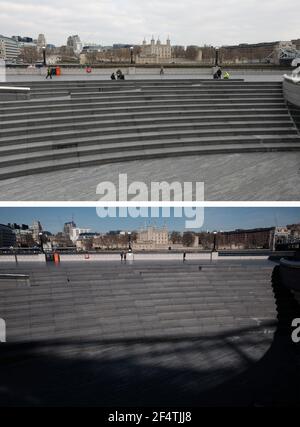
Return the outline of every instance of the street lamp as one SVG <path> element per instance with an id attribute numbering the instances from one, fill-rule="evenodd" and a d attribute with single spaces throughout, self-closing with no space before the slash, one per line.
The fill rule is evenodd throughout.
<path id="1" fill-rule="evenodd" d="M 216 252 L 217 237 L 217 231 L 214 231 L 213 234 L 214 235 L 213 248 L 212 252 Z"/>
<path id="2" fill-rule="evenodd" d="M 218 67 L 219 65 L 219 47 L 215 47 L 215 66 Z"/>
<path id="3" fill-rule="evenodd" d="M 134 64 L 133 55 L 133 49 L 135 48 L 131 47 L 130 48 L 130 63 L 133 64 Z"/>
<path id="4" fill-rule="evenodd" d="M 47 64 L 46 63 L 46 47 L 44 46 L 42 47 L 43 55 L 43 64 L 45 68 Z"/>
<path id="5" fill-rule="evenodd" d="M 11 251 L 14 255 L 15 259 L 15 263 L 18 264 L 17 253 L 17 251 L 15 247 L 13 246 L 11 246 L 10 249 Z"/>
<path id="6" fill-rule="evenodd" d="M 43 238 L 43 234 L 41 231 L 39 234 L 40 246 L 42 253 L 44 253 L 43 245 L 42 236 Z"/>
<path id="7" fill-rule="evenodd" d="M 131 241 L 131 234 L 133 233 L 129 232 L 128 233 L 128 251 L 131 252 L 132 252 Z"/>

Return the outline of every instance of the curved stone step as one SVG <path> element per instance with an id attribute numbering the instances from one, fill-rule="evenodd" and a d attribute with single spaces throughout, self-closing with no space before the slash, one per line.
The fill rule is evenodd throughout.
<path id="1" fill-rule="evenodd" d="M 207 110 L 198 112 L 197 110 L 187 111 L 176 110 L 171 112 L 160 111 L 160 112 L 137 113 L 107 114 L 93 114 L 69 115 L 62 117 L 38 118 L 34 117 L 25 119 L 2 121 L 0 123 L 0 130 L 5 129 L 9 129 L 13 126 L 14 128 L 29 127 L 35 128 L 42 125 L 40 124 L 56 126 L 61 124 L 82 122 L 92 122 L 95 120 L 104 124 L 112 124 L 116 126 L 123 123 L 130 123 L 134 122 L 141 123 L 155 123 L 159 122 L 168 123 L 184 121 L 197 122 L 209 122 L 217 120 L 224 122 L 239 121 L 257 121 L 264 122 L 269 120 L 287 122 L 292 122 L 287 110 L 266 112 L 265 110 L 238 110 L 224 111 L 216 110 L 215 112 Z"/>
<path id="2" fill-rule="evenodd" d="M 0 138 L 0 146 L 6 146 L 9 144 L 30 144 L 34 142 L 38 142 L 50 140 L 52 144 L 57 144 L 68 139 L 80 136 L 86 138 L 91 138 L 96 137 L 100 140 L 110 140 L 115 139 L 119 141 L 136 141 L 147 140 L 152 138 L 159 139 L 171 138 L 175 136 L 182 137 L 191 135 L 198 136 L 207 136 L 226 135 L 230 136 L 239 135 L 274 135 L 279 134 L 284 135 L 293 134 L 298 135 L 297 129 L 293 127 L 289 129 L 285 128 L 266 128 L 262 127 L 249 128 L 248 126 L 243 128 L 233 128 L 229 129 L 223 126 L 221 129 L 211 129 L 211 125 L 206 129 L 201 129 L 201 124 L 193 130 L 188 125 L 186 129 L 180 129 L 180 125 L 176 126 L 169 126 L 170 130 L 161 130 L 153 131 L 157 126 L 148 127 L 149 131 L 146 131 L 146 126 L 140 127 L 133 127 L 118 128 L 117 133 L 115 128 L 111 128 L 101 129 L 101 132 L 97 129 L 90 128 L 73 131 L 54 131 L 47 133 L 15 136 Z"/>
<path id="3" fill-rule="evenodd" d="M 181 105 L 180 110 L 175 106 L 164 108 L 160 106 L 146 109 L 142 108 L 126 108 L 126 107 L 106 109 L 101 107 L 87 110 L 86 108 L 82 109 L 73 109 L 57 110 L 51 113 L 42 111 L 31 113 L 10 113 L 3 115 L 0 124 L 12 122 L 19 120 L 27 123 L 28 120 L 41 121 L 46 118 L 50 121 L 63 120 L 66 115 L 73 117 L 76 121 L 78 116 L 88 114 L 91 118 L 99 116 L 104 117 L 149 117 L 167 115 L 177 115 L 192 114 L 196 113 L 200 114 L 204 117 L 213 114 L 219 116 L 230 114 L 234 116 L 238 116 L 247 114 L 252 115 L 258 115 L 269 113 L 276 117 L 283 114 L 288 114 L 285 105 L 269 107 L 263 104 L 259 106 L 250 106 L 244 105 L 235 106 L 220 105 L 207 108 L 196 105 L 187 106 Z"/>
<path id="4" fill-rule="evenodd" d="M 271 143 L 265 142 L 262 139 L 258 142 L 254 142 L 245 144 L 218 144 L 218 142 L 209 146 L 201 146 L 191 147 L 184 145 L 177 147 L 168 148 L 144 149 L 113 153 L 101 154 L 96 154 L 86 155 L 81 157 L 57 159 L 44 161 L 39 161 L 35 163 L 30 163 L 30 158 L 28 158 L 28 163 L 24 162 L 19 165 L 0 168 L 0 179 L 6 179 L 21 176 L 52 171 L 105 164 L 109 163 L 135 160 L 152 159 L 157 158 L 206 154 L 223 153 L 260 152 L 285 151 L 300 151 L 300 145 L 296 141 L 291 143 L 285 142 L 274 145 L 274 140 Z"/>
<path id="5" fill-rule="evenodd" d="M 96 120 L 87 122 L 81 121 L 71 122 L 70 124 L 62 123 L 63 124 L 53 123 L 33 126 L 17 127 L 6 129 L 0 129 L 0 146 L 3 140 L 10 141 L 12 136 L 20 136 L 27 139 L 34 140 L 33 135 L 37 134 L 42 136 L 43 140 L 45 135 L 53 136 L 53 126 L 55 126 L 55 132 L 62 131 L 71 132 L 94 131 L 98 130 L 99 134 L 116 133 L 120 132 L 124 133 L 134 131 L 139 132 L 154 129 L 158 131 L 167 129 L 177 130 L 175 129 L 185 130 L 208 129 L 212 127 L 216 129 L 230 129 L 247 127 L 250 128 L 260 127 L 273 128 L 286 128 L 287 130 L 294 129 L 294 125 L 287 114 L 286 120 L 280 120 L 276 118 L 269 120 L 260 121 L 256 116 L 254 120 L 241 120 L 232 121 L 231 119 L 225 120 L 216 117 L 211 120 L 187 119 L 183 120 L 179 118 L 161 120 L 157 119 L 147 120 L 107 121 Z"/>
<path id="6" fill-rule="evenodd" d="M 130 150 L 143 149 L 164 148 L 164 147 L 188 145 L 192 146 L 196 145 L 229 144 L 246 144 L 256 142 L 261 144 L 273 142 L 274 146 L 285 142 L 299 145 L 300 141 L 299 137 L 294 135 L 281 136 L 279 135 L 247 135 L 243 136 L 239 135 L 235 136 L 210 136 L 202 137 L 190 135 L 184 138 L 177 138 L 176 135 L 172 135 L 167 139 L 152 139 L 141 141 L 128 140 L 121 141 L 117 139 L 110 139 L 106 140 L 95 137 L 91 139 L 83 138 L 78 138 L 68 141 L 63 140 L 59 143 L 46 142 L 48 143 L 40 142 L 21 146 L 17 144 L 7 147 L 0 148 L 1 157 L 0 162 L 0 167 L 3 167 L 16 164 L 31 163 L 38 161 L 47 156 L 53 159 L 58 159 L 62 157 L 76 157 L 90 151 L 107 153 L 114 152 L 122 153 Z"/>
<path id="7" fill-rule="evenodd" d="M 172 97 L 184 97 L 203 96 L 234 97 L 240 97 L 242 96 L 246 98 L 251 97 L 282 96 L 282 89 L 263 89 L 259 90 L 255 89 L 221 90 L 194 89 L 188 90 L 167 90 L 163 89 L 155 90 L 144 90 L 118 91 L 107 92 L 99 91 L 86 91 L 82 92 L 70 91 L 71 98 L 92 97 L 127 99 L 133 98 L 154 97 L 161 97 L 165 98 Z"/>
<path id="8" fill-rule="evenodd" d="M 162 100 L 148 101 L 137 101 L 131 102 L 125 101 L 108 103 L 87 99 L 83 103 L 81 99 L 80 102 L 66 102 L 64 105 L 50 104 L 44 107 L 45 113 L 49 114 L 56 114 L 59 112 L 64 112 L 66 105 L 70 109 L 84 109 L 89 108 L 89 112 L 95 108 L 102 108 L 106 110 L 127 109 L 131 109 L 135 108 L 139 109 L 164 108 L 162 109 L 179 107 L 182 108 L 194 106 L 197 108 L 208 108 L 245 107 L 257 108 L 262 107 L 269 108 L 277 106 L 282 108 L 286 107 L 283 97 L 276 99 L 262 99 L 258 100 L 254 99 L 249 100 L 241 99 L 228 100 L 216 99 L 199 100 L 199 103 L 194 100 L 185 100 L 181 103 L 176 100 L 170 100 L 166 101 Z M 41 106 L 37 106 L 29 103 L 25 107 L 19 107 L 18 105 L 7 108 L 0 109 L 0 116 L 5 117 L 11 114 L 20 114 L 24 115 L 30 113 L 41 113 Z"/>

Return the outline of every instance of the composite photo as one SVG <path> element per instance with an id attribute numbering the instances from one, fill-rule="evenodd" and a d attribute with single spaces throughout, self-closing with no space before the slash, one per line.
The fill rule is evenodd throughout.
<path id="1" fill-rule="evenodd" d="M 98 407 L 101 422 L 108 424 L 199 424 L 199 411 L 205 408 L 263 408 L 300 407 L 300 61 L 299 0 L 230 0 L 218 4 L 204 0 L 183 2 L 120 0 L 0 0 L 0 408 Z"/>

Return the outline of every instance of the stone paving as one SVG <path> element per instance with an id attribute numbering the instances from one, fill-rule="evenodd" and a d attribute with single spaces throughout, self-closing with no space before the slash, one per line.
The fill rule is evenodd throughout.
<path id="1" fill-rule="evenodd" d="M 128 184 L 134 181 L 140 181 L 145 182 L 150 190 L 151 181 L 184 182 L 204 182 L 205 200 L 212 201 L 266 201 L 293 201 L 299 199 L 300 177 L 300 156 L 296 153 L 248 153 L 246 154 L 206 155 L 181 158 L 160 159 L 128 162 L 62 171 L 50 172 L 39 175 L 16 178 L 1 181 L 0 192 L 0 200 L 37 200 L 41 201 L 54 200 L 60 201 L 69 200 L 95 201 L 101 198 L 96 193 L 97 185 L 102 182 L 109 181 L 114 183 L 118 189 L 119 174 L 128 174 Z"/>
<path id="2" fill-rule="evenodd" d="M 25 283 L 0 280 L 0 316 L 7 321 L 7 343 L 1 345 L 0 363 L 0 405 L 97 405 L 102 406 L 119 405 L 123 406 L 156 405 L 267 405 L 291 403 L 299 399 L 300 393 L 294 395 L 296 374 L 295 352 L 286 336 L 276 331 L 280 310 L 274 286 L 274 264 L 269 262 L 223 262 L 215 264 L 203 263 L 200 271 L 198 263 L 141 262 L 132 264 L 111 263 L 105 266 L 87 262 L 72 264 L 64 263 L 59 266 L 34 264 L 2 267 L 0 272 L 29 274 L 31 286 L 27 287 Z M 285 308 L 288 301 L 286 297 L 283 301 Z"/>

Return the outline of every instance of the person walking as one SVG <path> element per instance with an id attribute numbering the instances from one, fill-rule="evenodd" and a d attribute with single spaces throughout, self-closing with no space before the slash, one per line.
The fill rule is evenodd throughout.
<path id="1" fill-rule="evenodd" d="M 51 80 L 52 78 L 52 70 L 49 66 L 47 69 L 47 73 L 46 78 L 47 80 L 49 76 Z"/>
<path id="2" fill-rule="evenodd" d="M 186 252 L 184 252 L 183 255 L 183 262 L 187 261 L 186 260 Z"/>
<path id="3" fill-rule="evenodd" d="M 219 79 L 223 78 L 222 77 L 222 71 L 220 67 L 217 71 L 218 80 Z"/>
<path id="4" fill-rule="evenodd" d="M 160 76 L 163 76 L 164 74 L 164 69 L 162 65 L 160 71 Z"/>
<path id="5" fill-rule="evenodd" d="M 123 262 L 124 254 L 123 250 L 120 254 L 121 260 L 121 264 Z"/>
<path id="6" fill-rule="evenodd" d="M 124 254 L 124 260 L 126 264 L 126 261 L 127 255 L 125 251 Z"/>

